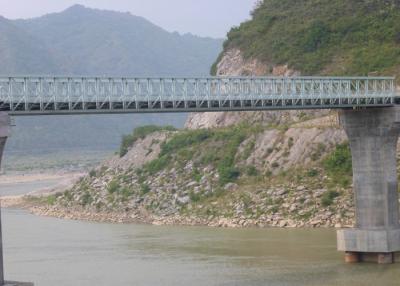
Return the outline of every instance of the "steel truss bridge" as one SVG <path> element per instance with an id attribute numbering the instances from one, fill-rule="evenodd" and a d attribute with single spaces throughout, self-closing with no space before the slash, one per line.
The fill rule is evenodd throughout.
<path id="1" fill-rule="evenodd" d="M 396 98 L 395 78 L 391 77 L 292 77 L 288 78 L 278 77 L 218 77 L 196 78 L 120 78 L 98 77 L 65 77 L 33 76 L 17 77 L 0 77 L 0 111 L 4 111 L 12 115 L 74 114 L 85 113 L 135 113 L 158 112 L 196 112 L 219 111 L 271 110 L 294 109 L 325 109 L 368 107 L 390 106 L 395 104 Z"/>

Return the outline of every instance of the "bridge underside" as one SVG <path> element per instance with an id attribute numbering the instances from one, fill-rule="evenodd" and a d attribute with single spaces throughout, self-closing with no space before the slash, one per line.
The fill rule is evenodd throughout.
<path id="1" fill-rule="evenodd" d="M 400 235 L 398 189 L 396 152 L 398 138 L 400 130 L 400 107 L 386 108 L 355 110 L 342 110 L 339 114 L 341 124 L 347 133 L 352 154 L 353 168 L 353 185 L 356 216 L 356 224 L 354 229 L 338 230 L 338 250 L 346 252 L 346 261 L 351 262 L 357 262 L 374 259 L 380 263 L 394 263 L 394 253 L 400 251 Z"/>

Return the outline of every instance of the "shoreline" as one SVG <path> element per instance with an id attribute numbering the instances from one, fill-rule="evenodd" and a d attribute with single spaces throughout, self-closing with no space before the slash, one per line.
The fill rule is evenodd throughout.
<path id="1" fill-rule="evenodd" d="M 329 220 L 325 221 L 320 220 L 306 221 L 293 220 L 266 214 L 262 215 L 258 218 L 250 218 L 200 217 L 175 214 L 159 216 L 150 213 L 143 208 L 137 209 L 130 209 L 123 211 L 100 211 L 93 209 L 85 209 L 78 206 L 69 208 L 58 205 L 50 205 L 45 202 L 46 197 L 66 190 L 75 182 L 85 174 L 83 173 L 60 173 L 58 174 L 4 175 L 0 177 L 0 186 L 24 183 L 31 183 L 56 180 L 60 180 L 56 184 L 36 190 L 20 195 L 5 196 L 1 198 L 1 206 L 5 208 L 14 208 L 26 210 L 33 215 L 80 221 L 100 222 L 109 223 L 130 223 L 154 225 L 199 226 L 235 228 L 245 228 L 249 227 L 264 228 L 272 227 L 279 228 L 343 228 L 352 227 L 352 221 L 347 221 L 343 223 L 335 223 Z"/>
<path id="2" fill-rule="evenodd" d="M 168 226 L 201 226 L 221 228 L 302 228 L 306 229 L 319 228 L 329 228 L 333 229 L 346 228 L 351 228 L 353 225 L 332 225 L 328 223 L 324 224 L 318 221 L 307 223 L 290 220 L 272 220 L 268 218 L 264 220 L 256 219 L 246 219 L 226 218 L 216 217 L 211 219 L 191 216 L 191 217 L 178 215 L 166 216 L 159 216 L 148 214 L 144 211 L 115 212 L 111 211 L 95 212 L 77 208 L 63 208 L 50 206 L 46 206 L 35 203 L 29 202 L 26 196 L 11 196 L 2 198 L 2 207 L 7 208 L 15 208 L 25 210 L 34 215 L 45 217 L 50 217 L 69 220 L 121 224 L 143 224 L 159 226 L 165 225 Z"/>
<path id="3" fill-rule="evenodd" d="M 28 195 L 50 195 L 56 192 L 63 192 L 82 177 L 86 174 L 82 172 L 63 172 L 59 172 L 51 173 L 44 173 L 22 174 L 6 174 L 0 175 L 0 187 L 6 187 L 22 185 L 29 184 L 44 183 L 48 182 L 49 186 L 39 188 L 39 189 L 27 191 L 27 192 L 21 195 L 6 195 L 1 198 L 3 199 L 16 198 L 16 197 Z"/>
<path id="4" fill-rule="evenodd" d="M 27 183 L 34 182 L 38 182 L 50 180 L 62 179 L 71 178 L 71 176 L 80 175 L 84 175 L 84 173 L 78 172 L 69 173 L 67 172 L 55 172 L 53 173 L 34 173 L 30 174 L 8 173 L 0 175 L 0 188 L 2 185 L 11 184 Z"/>

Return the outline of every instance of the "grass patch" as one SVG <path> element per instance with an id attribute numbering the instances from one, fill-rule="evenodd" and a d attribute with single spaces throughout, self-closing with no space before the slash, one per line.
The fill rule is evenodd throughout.
<path id="1" fill-rule="evenodd" d="M 167 142 L 163 143 L 161 147 L 161 151 L 160 155 L 162 156 L 170 154 L 189 146 L 200 143 L 208 139 L 213 136 L 213 132 L 209 130 L 201 129 L 197 130 L 192 130 L 184 131 L 174 136 L 169 140 Z"/>
<path id="2" fill-rule="evenodd" d="M 134 129 L 133 133 L 128 135 L 123 135 L 119 153 L 120 157 L 122 157 L 127 153 L 129 149 L 138 139 L 142 139 L 146 137 L 148 135 L 155 132 L 160 131 L 174 131 L 177 129 L 172 126 L 163 126 L 147 125 L 149 126 L 144 126 Z"/>
<path id="3" fill-rule="evenodd" d="M 112 180 L 107 186 L 107 190 L 109 194 L 113 194 L 119 191 L 120 187 L 119 182 L 115 180 Z"/>
<path id="4" fill-rule="evenodd" d="M 171 158 L 170 156 L 166 155 L 164 155 L 152 161 L 151 161 L 143 166 L 143 170 L 147 172 L 151 175 L 153 175 L 165 168 L 169 163 Z"/>
<path id="5" fill-rule="evenodd" d="M 326 171 L 331 178 L 334 184 L 339 185 L 343 187 L 347 187 L 350 185 L 352 174 L 352 161 L 351 152 L 348 144 L 339 144 L 332 153 L 325 158 L 323 162 L 323 165 Z"/>
<path id="6" fill-rule="evenodd" d="M 54 205 L 56 203 L 56 199 L 57 199 L 55 195 L 51 195 L 47 197 L 46 200 L 47 204 L 50 205 Z"/>

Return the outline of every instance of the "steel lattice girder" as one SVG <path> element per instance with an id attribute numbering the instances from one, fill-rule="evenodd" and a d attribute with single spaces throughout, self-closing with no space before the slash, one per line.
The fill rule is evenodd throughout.
<path id="1" fill-rule="evenodd" d="M 165 112 L 192 112 L 250 110 L 333 108 L 387 106 L 393 105 L 396 97 L 395 86 L 395 79 L 391 77 L 293 77 L 289 78 L 277 77 L 218 77 L 196 78 L 116 78 L 94 77 L 44 77 L 28 76 L 24 77 L 0 77 L 0 110 L 14 115 L 86 113 Z"/>

